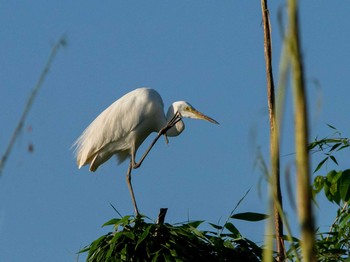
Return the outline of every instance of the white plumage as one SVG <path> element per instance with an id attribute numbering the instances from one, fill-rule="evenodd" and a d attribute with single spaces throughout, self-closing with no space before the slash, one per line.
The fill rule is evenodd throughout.
<path id="1" fill-rule="evenodd" d="M 151 132 L 157 132 L 166 125 L 166 118 L 163 112 L 163 102 L 161 97 L 155 90 L 146 88 L 139 88 L 125 95 L 116 101 L 101 113 L 86 129 L 76 142 L 77 160 L 79 168 L 90 163 L 90 171 L 94 171 L 102 164 L 116 154 L 120 163 L 124 161 L 130 156 L 132 152 L 136 152 L 137 149 Z"/>

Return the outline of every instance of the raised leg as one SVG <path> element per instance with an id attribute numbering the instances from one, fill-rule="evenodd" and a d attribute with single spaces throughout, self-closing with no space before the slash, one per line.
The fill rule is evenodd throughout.
<path id="1" fill-rule="evenodd" d="M 134 207 L 134 209 L 136 217 L 138 217 L 140 215 L 137 207 L 136 201 L 133 190 L 131 182 L 131 173 L 132 167 L 132 163 L 130 160 L 130 163 L 126 177 L 126 179 L 129 190 L 132 200 Z"/>
<path id="2" fill-rule="evenodd" d="M 158 133 L 158 134 L 146 151 L 143 155 L 138 163 L 136 163 L 135 158 L 135 152 L 132 152 L 131 157 L 132 155 L 132 168 L 135 169 L 141 166 L 142 163 L 145 158 L 157 141 L 162 135 L 166 135 L 166 132 L 171 128 L 179 121 L 181 120 L 181 116 L 180 113 L 177 112 L 172 119 L 168 122 L 166 126 L 161 129 Z"/>

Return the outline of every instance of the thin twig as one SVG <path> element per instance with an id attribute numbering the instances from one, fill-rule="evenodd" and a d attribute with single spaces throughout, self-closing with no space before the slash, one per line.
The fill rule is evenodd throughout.
<path id="1" fill-rule="evenodd" d="M 237 203 L 234 208 L 231 212 L 229 216 L 227 218 L 224 224 L 225 225 L 227 224 L 229 220 L 233 215 L 234 213 L 241 203 L 245 198 L 247 196 L 251 189 L 251 186 L 246 192 L 242 198 L 241 196 L 241 198 Z M 219 234 L 217 235 L 221 235 L 222 234 L 225 227 L 222 227 Z"/>
<path id="2" fill-rule="evenodd" d="M 3 155 L 0 160 L 0 177 L 1 177 L 6 162 L 18 137 L 23 127 L 26 120 L 28 114 L 36 97 L 38 92 L 42 86 L 51 66 L 52 63 L 60 47 L 66 46 L 66 37 L 62 36 L 53 47 L 51 51 L 50 55 L 44 68 L 37 82 L 28 99 L 21 116 L 17 125 L 13 133 L 9 143 Z"/>
<path id="3" fill-rule="evenodd" d="M 110 205 L 118 215 L 122 218 L 123 217 L 120 212 L 116 209 L 112 203 L 109 203 Z"/>

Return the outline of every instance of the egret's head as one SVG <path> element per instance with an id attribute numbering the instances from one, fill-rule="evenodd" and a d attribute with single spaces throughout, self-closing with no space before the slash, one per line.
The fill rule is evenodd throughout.
<path id="1" fill-rule="evenodd" d="M 219 124 L 217 121 L 207 116 L 195 109 L 192 105 L 187 102 L 183 101 L 177 101 L 172 104 L 174 112 L 174 113 L 179 112 L 182 117 L 192 118 L 195 119 L 199 119 L 208 121 L 212 123 Z"/>
<path id="2" fill-rule="evenodd" d="M 172 104 L 169 108 L 168 112 L 167 113 L 167 121 L 169 121 L 173 118 L 176 113 L 179 113 L 181 118 L 184 118 L 182 117 L 197 119 L 206 120 L 212 123 L 219 124 L 218 122 L 211 118 L 198 111 L 191 105 L 187 102 L 183 101 L 177 101 Z M 167 131 L 167 135 L 170 136 L 176 136 L 178 135 L 184 130 L 185 126 L 182 120 L 180 119 L 174 126 Z"/>

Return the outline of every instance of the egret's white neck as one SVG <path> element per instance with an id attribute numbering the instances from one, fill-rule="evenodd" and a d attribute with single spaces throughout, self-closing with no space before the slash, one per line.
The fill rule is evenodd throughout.
<path id="1" fill-rule="evenodd" d="M 185 126 L 182 120 L 180 120 L 171 128 L 167 131 L 167 135 L 171 137 L 178 136 L 185 128 Z M 176 103 L 173 103 L 169 108 L 166 116 L 167 120 L 167 123 L 173 118 L 175 114 L 178 110 L 177 106 L 176 108 Z"/>

